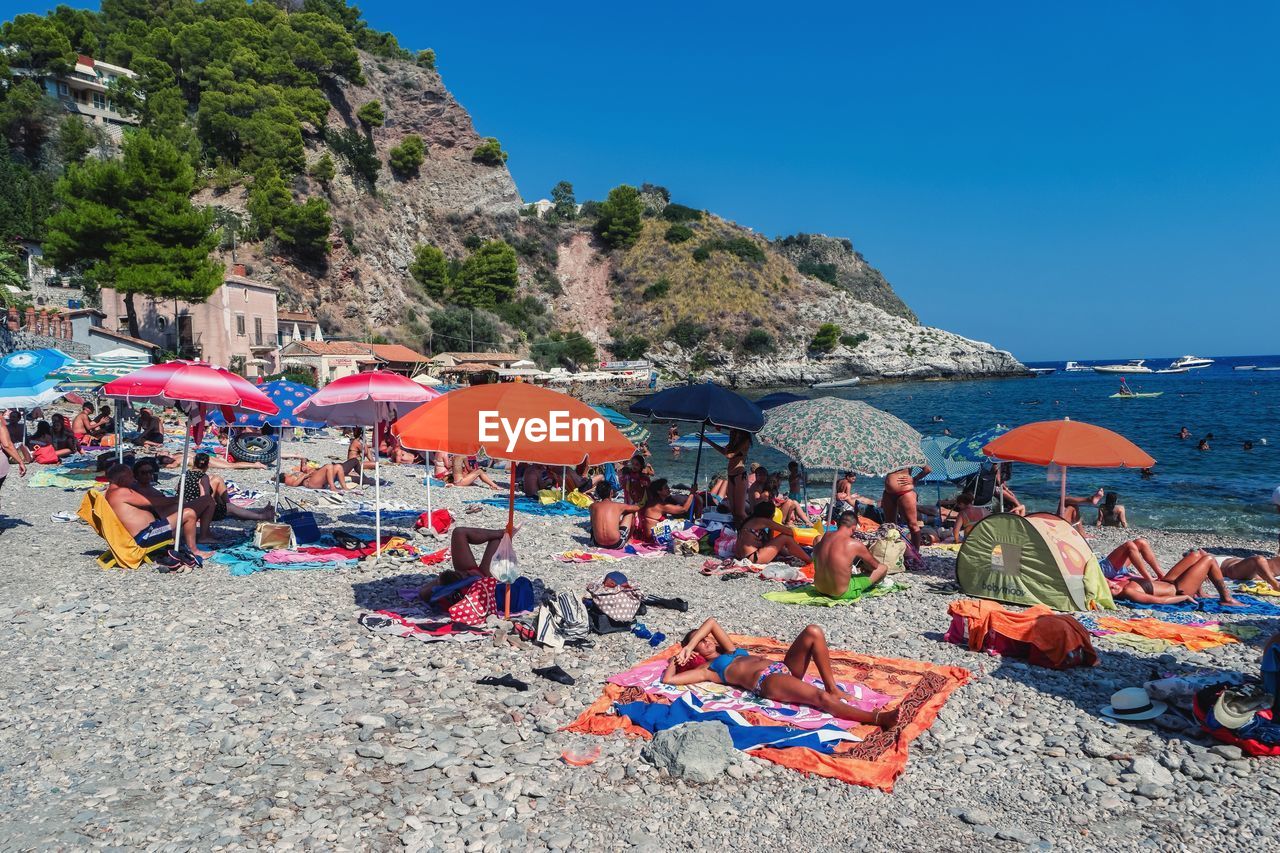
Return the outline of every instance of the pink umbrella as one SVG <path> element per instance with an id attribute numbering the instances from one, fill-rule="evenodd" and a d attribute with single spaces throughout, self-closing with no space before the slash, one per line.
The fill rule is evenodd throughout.
<path id="1" fill-rule="evenodd" d="M 325 386 L 295 408 L 295 415 L 339 427 L 374 427 L 375 442 L 378 425 L 391 420 L 393 416 L 404 415 L 426 402 L 440 396 L 440 392 L 424 387 L 401 375 L 383 371 L 371 371 L 345 376 Z M 374 448 L 375 472 L 375 554 L 381 549 L 380 471 L 378 449 Z"/>
<path id="2" fill-rule="evenodd" d="M 278 413 L 277 405 L 251 383 L 226 369 L 182 360 L 146 367 L 106 384 L 102 389 L 104 396 L 133 403 L 147 403 L 160 406 L 174 406 L 187 415 L 188 421 L 184 434 L 183 454 L 178 491 L 177 526 L 175 536 L 179 542 L 182 523 L 185 478 L 192 425 L 201 424 L 210 408 L 220 408 L 227 419 L 232 420 L 236 411 L 248 411 L 270 415 Z"/>

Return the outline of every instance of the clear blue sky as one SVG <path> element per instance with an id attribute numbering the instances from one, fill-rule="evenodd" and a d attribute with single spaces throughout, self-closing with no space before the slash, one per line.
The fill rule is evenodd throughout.
<path id="1" fill-rule="evenodd" d="M 360 4 L 372 26 L 393 31 L 407 48 L 434 47 L 445 82 L 472 114 L 479 132 L 501 138 L 523 197 L 536 200 L 561 178 L 573 182 L 580 200 L 601 197 L 616 183 L 659 182 L 681 203 L 707 208 L 770 236 L 806 231 L 849 237 L 927 323 L 998 344 L 1025 359 L 1279 353 L 1280 290 L 1276 259 L 1280 238 L 1279 6 L 1273 3 L 1077 3 L 893 4 L 708 2 L 432 4 L 427 8 L 380 0 Z M 1 0 L 4 19 L 22 7 Z"/>

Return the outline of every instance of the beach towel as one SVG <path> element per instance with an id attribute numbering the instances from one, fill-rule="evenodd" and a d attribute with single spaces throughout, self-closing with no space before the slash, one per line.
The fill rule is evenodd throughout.
<path id="1" fill-rule="evenodd" d="M 1144 637 L 1128 633 L 1101 632 L 1098 636 L 1109 644 L 1121 647 L 1144 654 L 1161 654 L 1175 645 L 1169 641 Z"/>
<path id="2" fill-rule="evenodd" d="M 1237 638 L 1228 634 L 1208 628 L 1173 624 L 1156 619 L 1145 618 L 1121 619 L 1110 617 L 1102 617 L 1097 620 L 1100 629 L 1133 634 L 1150 638 L 1163 640 L 1183 646 L 1193 651 L 1197 651 L 1238 642 Z"/>
<path id="3" fill-rule="evenodd" d="M 1245 607 L 1222 607 L 1217 598 L 1200 598 L 1195 603 L 1185 602 L 1174 604 L 1151 604 L 1139 603 L 1124 599 L 1116 599 L 1116 603 L 1132 609 L 1154 611 L 1164 614 L 1184 613 L 1197 611 L 1206 613 L 1272 616 L 1280 615 L 1280 606 L 1248 595 L 1238 595 L 1237 598 Z"/>
<path id="4" fill-rule="evenodd" d="M 1056 669 L 1095 665 L 1098 660 L 1088 633 L 1082 624 L 1069 616 L 1057 614 L 1047 606 L 1035 605 L 1023 611 L 1009 611 L 996 601 L 970 599 L 953 601 L 947 608 L 953 622 L 943 639 L 950 642 L 966 643 L 971 651 L 989 651 L 1028 659 L 1031 663 Z"/>
<path id="5" fill-rule="evenodd" d="M 99 487 L 105 487 L 105 483 L 98 482 L 96 472 L 87 477 L 78 472 L 74 474 L 53 469 L 40 469 L 34 471 L 27 481 L 29 486 L 35 488 L 47 487 L 71 490 L 89 490 Z"/>
<path id="6" fill-rule="evenodd" d="M 770 591 L 763 594 L 762 598 L 779 603 L 791 605 L 828 607 L 850 605 L 865 597 L 878 597 L 909 588 L 904 584 L 892 582 L 878 584 L 869 590 L 849 598 L 833 598 L 817 590 L 810 584 L 791 589 Z"/>
<path id="7" fill-rule="evenodd" d="M 412 639 L 427 643 L 446 642 L 471 642 L 489 637 L 492 632 L 478 627 L 430 615 L 420 610 L 410 609 L 402 612 L 387 610 L 360 613 L 357 618 L 358 623 L 373 633 Z"/>
<path id="8" fill-rule="evenodd" d="M 1280 596 L 1280 592 L 1274 589 L 1264 581 L 1236 583 L 1235 589 L 1240 592 L 1260 596 Z"/>
<path id="9" fill-rule="evenodd" d="M 267 552 L 248 544 L 234 547 L 220 549 L 205 562 L 227 567 L 228 574 L 234 577 L 241 577 L 268 570 L 305 571 L 303 570 L 349 568 L 354 566 L 358 563 L 355 559 L 337 560 L 322 558 L 308 562 L 266 562 L 264 558 Z"/>
<path id="10" fill-rule="evenodd" d="M 790 713 L 784 722 L 761 711 L 765 699 L 717 685 L 747 708 L 717 708 L 699 691 L 704 710 L 736 710 L 753 726 L 787 726 L 812 729 L 828 724 L 851 731 L 863 739 L 858 743 L 840 742 L 830 755 L 804 747 L 761 747 L 752 751 L 754 756 L 801 771 L 888 791 L 907 766 L 909 743 L 930 727 L 949 695 L 971 677 L 969 670 L 914 661 L 874 657 L 832 648 L 832 667 L 841 685 L 856 684 L 874 693 L 889 696 L 900 712 L 898 726 L 889 730 L 837 720 L 813 709 L 780 705 L 776 711 Z M 648 738 L 650 733 L 615 711 L 615 705 L 636 702 L 661 702 L 669 705 L 674 699 L 663 692 L 648 693 L 646 687 L 650 682 L 623 684 L 617 680 L 634 682 L 640 667 L 657 665 L 658 674 L 679 646 L 673 645 L 638 666 L 609 680 L 599 698 L 564 730 L 602 735 L 620 731 L 629 735 Z M 733 636 L 735 644 L 753 654 L 780 661 L 788 647 L 771 638 Z"/>
<path id="11" fill-rule="evenodd" d="M 650 558 L 660 556 L 667 552 L 664 548 L 640 543 L 633 543 L 617 549 L 606 549 L 600 548 L 588 550 L 572 550 L 556 555 L 556 559 L 562 562 L 575 563 L 600 562 L 611 562 L 632 557 Z"/>
<path id="12" fill-rule="evenodd" d="M 585 516 L 589 514 L 588 510 L 573 505 L 565 502 L 559 502 L 543 505 L 538 499 L 521 496 L 516 498 L 514 505 L 516 511 L 539 516 Z M 467 503 L 498 507 L 504 510 L 508 507 L 508 499 L 504 497 L 493 497 L 471 501 Z"/>
<path id="13" fill-rule="evenodd" d="M 800 730 L 779 726 L 760 726 L 751 724 L 745 717 L 734 711 L 704 711 L 702 700 L 687 692 L 670 704 L 639 701 L 615 705 L 615 712 L 652 735 L 660 731 L 689 722 L 716 722 L 725 725 L 735 748 L 746 751 L 767 747 L 778 749 L 803 748 L 830 756 L 840 742 L 858 742 L 862 739 L 843 728 L 832 725 L 826 725 L 810 730 Z"/>

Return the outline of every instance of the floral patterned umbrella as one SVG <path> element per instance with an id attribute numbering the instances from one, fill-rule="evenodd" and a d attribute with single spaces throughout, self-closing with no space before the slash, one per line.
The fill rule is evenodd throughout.
<path id="1" fill-rule="evenodd" d="M 880 476 L 902 468 L 925 465 L 926 459 L 920 444 L 922 435 L 897 417 L 860 401 L 827 397 L 784 404 L 768 411 L 765 426 L 757 435 L 759 441 L 782 452 L 809 470 L 853 471 L 870 476 Z"/>

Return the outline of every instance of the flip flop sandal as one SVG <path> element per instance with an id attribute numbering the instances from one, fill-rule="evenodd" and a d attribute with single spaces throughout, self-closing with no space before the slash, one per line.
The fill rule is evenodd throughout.
<path id="1" fill-rule="evenodd" d="M 478 513 L 483 511 L 484 507 L 478 504 L 472 504 L 467 506 L 467 508 L 463 511 L 467 514 L 473 514 Z"/>
<path id="2" fill-rule="evenodd" d="M 566 686 L 573 686 L 577 681 L 557 664 L 552 666 L 532 669 L 533 673 L 539 676 Z"/>
<path id="3" fill-rule="evenodd" d="M 69 511 L 59 511 L 51 515 L 51 521 L 58 523 L 66 523 L 73 522 L 78 520 L 78 516 Z"/>
<path id="4" fill-rule="evenodd" d="M 500 677 L 489 676 L 478 680 L 475 683 L 480 685 L 509 687 L 520 692 L 525 692 L 530 688 L 527 683 L 515 678 L 509 672 Z"/>

